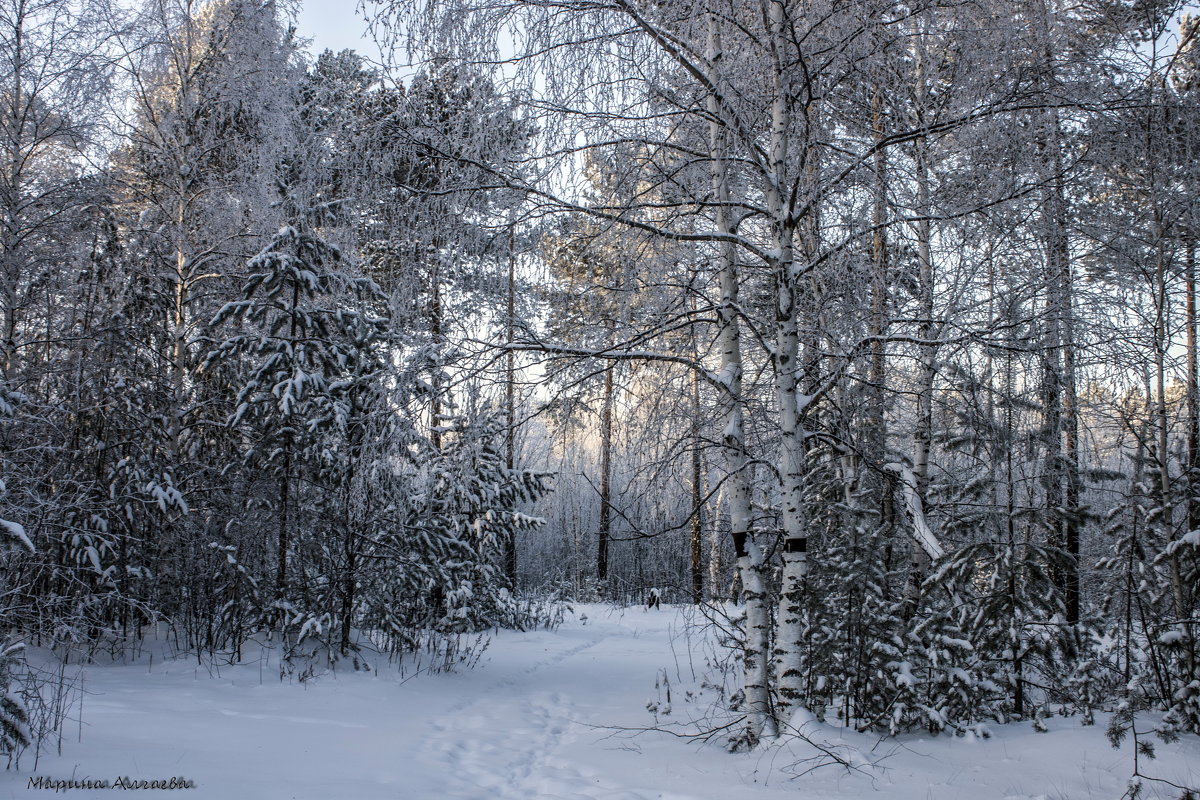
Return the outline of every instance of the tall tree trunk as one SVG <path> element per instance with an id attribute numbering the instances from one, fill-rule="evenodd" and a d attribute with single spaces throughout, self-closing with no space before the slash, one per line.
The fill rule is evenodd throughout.
<path id="1" fill-rule="evenodd" d="M 768 666 L 771 624 L 763 573 L 763 554 L 751 534 L 752 509 L 744 426 L 742 387 L 743 367 L 739 325 L 737 252 L 734 243 L 726 239 L 719 244 L 717 258 L 721 297 L 718 307 L 718 344 L 720 351 L 723 392 L 720 401 L 724 414 L 722 446 L 727 468 L 725 489 L 738 577 L 742 585 L 746 608 L 746 624 L 744 648 L 744 688 L 747 712 L 747 743 L 777 735 L 777 725 L 771 708 Z M 708 98 L 711 178 L 715 199 L 714 217 L 717 233 L 728 236 L 734 232 L 729 206 L 731 195 L 728 167 L 728 134 L 722 118 L 721 98 L 711 93 Z M 721 22 L 715 14 L 708 14 L 707 60 L 711 82 L 716 92 L 723 93 L 723 54 L 719 30 Z"/>
<path id="2" fill-rule="evenodd" d="M 1079 468 L 1077 396 L 1075 377 L 1075 333 L 1073 313 L 1073 285 L 1067 223 L 1067 202 L 1064 182 L 1063 135 L 1061 119 L 1057 110 L 1051 109 L 1044 114 L 1043 141 L 1038 145 L 1043 151 L 1043 194 L 1042 201 L 1043 239 L 1046 255 L 1046 317 L 1042 340 L 1044 441 L 1046 506 L 1051 530 L 1050 544 L 1062 550 L 1062 566 L 1051 570 L 1063 599 L 1067 623 L 1078 624 L 1080 617 L 1079 544 L 1079 510 L 1081 479 Z M 1044 0 L 1041 10 L 1043 77 L 1049 89 L 1057 80 L 1052 0 Z"/>
<path id="3" fill-rule="evenodd" d="M 780 463 L 783 570 L 774 658 L 778 695 L 778 717 L 786 725 L 790 711 L 801 705 L 805 680 L 803 657 L 804 598 L 808 561 L 808 537 L 804 519 L 805 436 L 802 427 L 802 398 L 798 395 L 800 346 L 798 324 L 800 272 L 794 253 L 794 230 L 787 198 L 783 194 L 788 174 L 791 119 L 790 66 L 783 63 L 787 50 L 784 0 L 770 0 L 769 21 L 774 57 L 772 115 L 768 162 L 767 204 L 770 220 L 775 299 L 775 333 L 774 375 L 780 426 Z M 804 255 L 812 258 L 811 250 Z"/>
<path id="4" fill-rule="evenodd" d="M 722 519 L 721 509 L 725 507 L 723 488 L 718 490 L 706 505 L 706 517 L 709 521 L 708 532 L 708 552 L 707 577 L 708 597 L 715 600 L 725 599 L 729 596 L 725 592 L 726 586 L 725 566 L 722 556 L 722 544 L 723 540 L 721 535 Z M 705 497 L 709 497 L 709 484 L 705 479 L 704 490 Z"/>
<path id="5" fill-rule="evenodd" d="M 1074 354 L 1071 268 L 1067 232 L 1065 188 L 1062 181 L 1061 125 L 1056 112 L 1050 112 L 1046 147 L 1048 168 L 1043 203 L 1047 272 L 1046 322 L 1043 338 L 1043 394 L 1045 441 L 1047 506 L 1053 530 L 1051 544 L 1063 549 L 1064 566 L 1053 571 L 1064 599 L 1067 622 L 1075 625 L 1080 619 L 1078 506 L 1080 489 L 1078 471 L 1076 393 L 1074 383 Z"/>
<path id="6" fill-rule="evenodd" d="M 598 580 L 602 583 L 608 580 L 609 560 L 609 545 L 611 534 L 611 472 L 614 384 L 614 363 L 610 361 L 605 368 L 601 416 L 601 433 L 600 498 L 596 572 Z"/>
<path id="7" fill-rule="evenodd" d="M 355 515 L 354 493 L 359 464 L 365 459 L 364 446 L 366 438 L 365 420 L 368 410 L 362 406 L 357 391 L 352 391 L 349 401 L 349 405 L 352 421 L 348 426 L 347 437 L 349 448 L 349 457 L 342 489 L 342 539 L 344 566 L 342 593 L 340 648 L 342 655 L 347 655 L 350 650 L 358 574 L 358 551 L 356 534 L 360 524 L 370 519 L 370 507 L 371 493 L 369 481 L 364 481 L 361 514 Z"/>
<path id="8" fill-rule="evenodd" d="M 689 561 L 692 599 L 694 603 L 702 603 L 704 596 L 703 535 L 704 523 L 704 501 L 702 459 L 700 378 L 696 370 L 692 370 L 690 377 L 691 411 L 692 415 L 691 428 L 691 494 L 692 510 L 689 535 Z M 699 355 L 693 326 L 691 335 L 692 357 L 698 361 Z M 695 312 L 695 296 L 692 295 L 692 311 Z"/>
<path id="9" fill-rule="evenodd" d="M 515 393 L 515 352 L 509 348 L 505 355 L 505 461 L 507 469 L 511 471 L 515 469 L 515 444 L 516 424 Z M 509 239 L 509 252 L 506 293 L 506 311 L 505 334 L 506 344 L 511 345 L 514 339 L 515 309 L 515 229 L 510 222 Z M 515 530 L 504 542 L 504 560 L 505 572 L 511 586 L 516 587 L 517 575 L 517 544 Z"/>
<path id="10" fill-rule="evenodd" d="M 357 578 L 357 551 L 355 546 L 354 523 L 351 507 L 349 480 L 344 500 L 343 529 L 343 545 L 344 571 L 342 586 L 341 628 L 340 637 L 340 650 L 343 655 L 347 655 L 350 649 Z"/>
<path id="11" fill-rule="evenodd" d="M 1174 510 L 1171 494 L 1169 435 L 1169 420 L 1166 396 L 1166 357 L 1171 345 L 1168 329 L 1169 297 L 1167 281 L 1165 226 L 1160 209 L 1155 205 L 1154 213 L 1157 238 L 1155 262 L 1155 407 L 1157 443 L 1156 461 L 1159 474 L 1159 510 L 1163 547 L 1175 542 Z M 1175 614 L 1179 623 L 1191 630 L 1189 594 L 1177 552 L 1166 558 Z M 1189 637 L 1188 676 L 1195 675 L 1194 650 Z"/>
<path id="12" fill-rule="evenodd" d="M 443 413 L 442 406 L 442 395 L 443 391 L 440 358 L 441 352 L 440 348 L 444 340 L 442 298 L 439 269 L 435 262 L 431 278 L 429 311 L 431 340 L 436 355 L 436 359 L 430 380 L 431 391 L 430 420 L 431 431 L 430 440 L 435 450 L 441 451 L 443 443 L 441 429 Z"/>
<path id="13" fill-rule="evenodd" d="M 1067 622 L 1074 625 L 1080 621 L 1082 597 L 1080 573 L 1081 554 L 1080 525 L 1082 478 L 1080 467 L 1078 403 L 1075 361 L 1075 338 L 1072 305 L 1073 291 L 1068 288 L 1066 310 L 1067 316 L 1063 323 L 1064 349 L 1063 357 L 1064 375 L 1063 388 L 1064 396 L 1063 425 L 1065 438 L 1064 447 L 1064 468 L 1066 472 L 1064 533 L 1067 555 L 1067 573 L 1065 601 Z"/>
<path id="14" fill-rule="evenodd" d="M 1009 658 L 1012 671 L 1012 698 L 1015 714 L 1023 716 L 1025 703 L 1025 684 L 1023 666 L 1023 637 L 1022 628 L 1016 617 L 1016 610 L 1019 604 L 1016 566 L 1018 547 L 1016 520 L 1018 511 L 1016 501 L 1016 472 L 1014 462 L 1015 443 L 1018 439 L 1013 400 L 1016 389 L 1016 380 L 1014 364 L 1014 351 L 1017 345 L 1014 334 L 1010 331 L 1004 355 L 1004 422 L 1005 440 L 1002 445 L 1005 470 L 1005 512 L 1004 529 L 1008 566 L 1005 584 L 1009 615 Z M 1015 294 L 1011 277 L 1006 293 L 1007 300 L 1010 304 Z M 1009 320 L 1014 322 L 1017 315 L 1012 313 Z"/>
<path id="15" fill-rule="evenodd" d="M 277 537 L 277 567 L 275 591 L 276 602 L 285 603 L 287 587 L 290 521 L 289 517 L 290 501 L 290 478 L 292 458 L 289 445 L 285 450 L 283 458 L 282 473 L 279 481 L 278 498 L 279 503 Z"/>
<path id="16" fill-rule="evenodd" d="M 934 317 L 934 268 L 932 256 L 932 229 L 930 218 L 932 214 L 931 167 L 928 141 L 919 138 L 914 145 L 917 197 L 917 211 L 918 311 L 917 334 L 919 341 L 917 391 L 914 428 L 912 438 L 912 487 L 914 512 L 923 516 L 928 486 L 928 471 L 933 429 L 932 405 L 938 350 L 932 342 L 939 332 Z M 914 535 L 911 543 L 909 573 L 904 595 L 902 615 L 909 617 L 916 611 L 922 582 L 929 567 L 929 555 L 917 539 L 915 527 L 918 523 L 914 518 Z M 925 125 L 927 82 L 923 32 L 916 39 L 917 56 L 916 61 L 916 107 L 919 125 Z"/>
<path id="17" fill-rule="evenodd" d="M 4 213 L 3 248 L 0 264 L 0 301 L 3 305 L 2 333 L 3 339 L 0 343 L 0 377 L 6 381 L 15 375 L 18 347 L 18 310 L 22 267 L 18 254 L 21 238 L 21 191 L 23 180 L 23 165 L 26 161 L 24 121 L 25 116 L 24 67 L 23 49 L 25 42 L 25 4 L 19 4 L 13 10 L 11 42 L 14 50 L 11 63 L 11 81 L 7 91 L 6 103 L 8 107 L 4 122 L 5 151 L 7 184 L 0 195 Z"/>
<path id="18" fill-rule="evenodd" d="M 868 333 L 871 337 L 864 439 L 866 452 L 881 458 L 887 450 L 887 426 L 884 396 L 886 380 L 886 348 L 883 339 L 888 329 L 888 284 L 890 268 L 886 225 L 888 214 L 887 158 L 882 143 L 885 137 L 882 92 L 880 86 L 875 86 L 872 93 L 872 134 L 876 150 L 874 157 L 874 197 L 872 206 L 871 279 Z M 880 523 L 887 526 L 891 506 L 887 492 L 882 491 L 876 480 L 872 482 L 879 500 Z"/>
<path id="19" fill-rule="evenodd" d="M 286 433 L 282 448 L 283 460 L 279 491 L 279 500 L 277 550 L 276 600 L 281 604 L 287 601 L 287 578 L 290 543 L 290 484 L 292 475 L 293 455 L 293 441 L 290 433 Z M 293 352 L 299 343 L 300 325 L 299 316 L 300 284 L 293 280 L 290 312 L 289 337 Z"/>
<path id="20" fill-rule="evenodd" d="M 180 491 L 186 491 L 187 470 L 182 469 L 185 449 L 185 426 L 192 398 L 187 380 L 191 365 L 187 339 L 192 320 L 195 284 L 197 280 L 197 254 L 189 231 L 193 226 L 191 211 L 200 193 L 196 185 L 197 178 L 194 173 L 180 170 L 165 188 L 169 198 L 164 202 L 170 210 L 170 232 L 173 262 L 171 278 L 174 282 L 167 322 L 170 349 L 166 359 L 170 392 L 166 437 L 167 460 L 172 477 Z M 183 24 L 182 40 L 171 54 L 178 76 L 177 98 L 179 119 L 191 121 L 195 118 L 197 101 L 194 85 L 197 29 L 195 21 L 190 16 Z M 171 555 L 178 532 L 177 519 L 171 519 L 157 528 L 157 561 L 160 584 L 173 594 L 178 560 Z M 180 165 L 191 164 L 195 147 L 185 138 L 172 153 Z"/>
<path id="21" fill-rule="evenodd" d="M 1200 529 L 1200 361 L 1197 350 L 1196 279 L 1195 242 L 1190 236 L 1184 242 L 1186 293 L 1186 339 L 1187 361 L 1186 366 L 1187 410 L 1187 482 L 1189 489 L 1187 518 L 1189 531 Z"/>

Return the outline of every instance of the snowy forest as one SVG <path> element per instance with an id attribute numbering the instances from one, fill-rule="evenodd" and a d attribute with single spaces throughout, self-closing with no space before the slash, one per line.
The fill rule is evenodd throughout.
<path id="1" fill-rule="evenodd" d="M 137 663 L 146 680 L 166 661 L 233 668 L 267 656 L 276 683 L 321 683 L 327 674 L 486 672 L 490 637 L 591 630 L 602 609 L 683 615 L 713 675 L 690 723 L 672 716 L 666 654 L 637 724 L 708 745 L 708 760 L 755 758 L 791 736 L 817 748 L 816 763 L 851 772 L 862 766 L 813 730 L 884 741 L 985 739 L 1006 728 L 1093 727 L 1097 748 L 1127 748 L 1118 794 L 1194 798 L 1200 785 L 1200 366 L 1197 247 L 1200 236 L 1200 19 L 1170 0 L 361 0 L 365 48 L 312 54 L 286 0 L 0 0 L 0 750 L 23 790 L 30 765 L 98 736 L 75 667 Z M 1153 778 L 1155 747 L 1185 747 L 1183 777 Z"/>

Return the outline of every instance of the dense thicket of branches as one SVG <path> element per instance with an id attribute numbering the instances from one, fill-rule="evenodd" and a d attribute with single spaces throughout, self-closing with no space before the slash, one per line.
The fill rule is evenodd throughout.
<path id="1" fill-rule="evenodd" d="M 1161 732 L 1197 731 L 1200 514 L 1195 488 L 1200 446 L 1195 302 L 1196 24 L 1171 3 L 1004 0 L 920 3 L 747 0 L 381 3 L 396 46 L 495 66 L 497 82 L 522 99 L 537 131 L 522 162 L 486 170 L 491 184 L 525 191 L 527 213 L 544 224 L 540 252 L 550 290 L 544 319 L 509 333 L 504 348 L 543 364 L 551 415 L 546 434 L 564 472 L 538 551 L 553 554 L 563 581 L 613 594 L 665 583 L 679 596 L 740 597 L 747 723 L 735 746 L 787 727 L 795 713 L 836 714 L 858 728 L 940 730 L 1095 706 L 1102 697 L 1120 705 L 1115 738 L 1138 708 L 1166 709 Z"/>
<path id="2" fill-rule="evenodd" d="M 498 218 L 513 195 L 481 189 L 452 148 L 486 127 L 490 144 L 473 155 L 491 169 L 523 152 L 526 135 L 512 109 L 481 73 L 432 64 L 406 86 L 391 86 L 350 51 L 306 62 L 280 8 L 254 0 L 154 0 L 131 12 L 101 0 L 0 2 L 0 327 L 0 636 L 0 752 L 29 743 L 19 696 L 5 694 L 20 662 L 20 641 L 78 659 L 164 634 L 183 648 L 238 658 L 247 639 L 263 636 L 282 642 L 289 657 L 348 655 L 366 645 L 394 653 L 430 645 L 454 660 L 454 633 L 529 622 L 501 562 L 506 545 L 540 521 L 524 512 L 547 488 L 547 478 L 503 458 L 505 435 L 494 398 L 448 381 L 460 356 L 453 339 L 475 323 L 460 318 L 472 297 L 495 297 L 511 247 Z"/>
<path id="3" fill-rule="evenodd" d="M 189 648 L 237 655 L 252 636 L 279 636 L 293 652 L 351 653 L 364 639 L 400 651 L 458 631 L 530 622 L 514 591 L 560 587 L 580 598 L 635 596 L 656 585 L 678 600 L 735 599 L 744 676 L 735 746 L 750 746 L 810 713 L 868 730 L 948 729 L 1112 704 L 1116 739 L 1140 709 L 1160 708 L 1164 736 L 1200 728 L 1200 405 L 1195 276 L 1200 105 L 1200 27 L 1171 3 L 1102 1 L 1063 8 L 1048 0 L 893 3 L 882 0 L 501 0 L 366 4 L 394 56 L 419 55 L 422 67 L 402 82 L 347 51 L 304 62 L 282 10 L 260 0 L 151 0 L 132 13 L 100 0 L 0 0 L 0 592 L 6 636 L 75 654 L 169 631 Z M 0 750 L 27 740 L 16 699 L 0 718 Z M 0 680 L 19 662 L 19 647 L 3 642 Z"/>

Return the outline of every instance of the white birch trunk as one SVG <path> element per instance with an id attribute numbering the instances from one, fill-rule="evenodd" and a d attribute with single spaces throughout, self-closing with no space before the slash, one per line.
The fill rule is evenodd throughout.
<path id="1" fill-rule="evenodd" d="M 741 391 L 743 370 L 737 309 L 738 297 L 737 252 L 733 242 L 722 241 L 717 252 L 721 297 L 718 310 L 719 324 L 718 343 L 721 356 L 721 375 L 725 390 L 721 402 L 724 407 L 724 426 L 722 444 L 728 474 L 725 493 L 729 511 L 731 533 L 746 606 L 746 624 L 744 654 L 744 689 L 747 712 L 746 742 L 752 744 L 763 736 L 777 736 L 777 728 L 771 708 L 768 663 L 770 648 L 770 619 L 762 573 L 762 553 L 753 541 L 750 529 L 752 517 L 751 494 L 748 476 Z M 720 98 L 709 96 L 711 179 L 716 202 L 715 221 L 718 234 L 730 234 L 733 230 L 728 204 L 731 197 L 727 164 L 728 142 L 725 126 L 720 123 Z M 709 14 L 708 25 L 707 60 L 713 86 L 719 89 L 722 51 L 718 19 Z"/>
<path id="2" fill-rule="evenodd" d="M 928 469 L 932 435 L 932 398 L 936 369 L 937 347 L 927 343 L 922 345 L 918 358 L 918 371 L 915 425 L 912 440 L 912 485 L 904 487 L 906 511 L 911 523 L 912 540 L 909 573 L 903 600 L 903 615 L 909 616 L 916 611 L 921 584 L 931 562 L 922 535 L 933 538 L 924 518 L 925 499 L 928 483 Z M 927 342 L 935 337 L 934 304 L 934 272 L 931 248 L 931 200 L 928 143 L 919 139 L 915 144 L 915 161 L 917 192 L 917 255 L 919 274 L 919 305 L 918 338 Z M 922 37 L 918 35 L 916 47 L 916 105 L 918 115 L 923 115 L 926 96 L 926 79 Z"/>
<path id="3" fill-rule="evenodd" d="M 788 167 L 790 115 L 786 66 L 780 61 L 786 48 L 784 7 L 781 0 L 771 1 L 769 22 L 774 51 L 772 116 L 767 179 L 767 202 L 771 220 L 771 245 L 776 294 L 776 346 L 774 374 L 781 434 L 780 471 L 781 518 L 783 530 L 783 572 L 778 614 L 778 626 L 773 657 L 777 689 L 779 719 L 786 725 L 790 712 L 800 706 L 804 688 L 803 649 L 803 613 L 807 557 L 807 533 L 804 522 L 804 440 L 798 394 L 799 340 L 797 317 L 798 272 L 794 252 L 794 235 L 784 191 Z"/>

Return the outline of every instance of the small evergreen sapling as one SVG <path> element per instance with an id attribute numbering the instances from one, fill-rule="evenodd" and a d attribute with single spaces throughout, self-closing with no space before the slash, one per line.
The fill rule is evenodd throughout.
<path id="1" fill-rule="evenodd" d="M 0 753 L 12 755 L 31 744 L 28 715 L 23 701 L 13 688 L 14 675 L 13 670 L 21 662 L 24 644 L 19 642 L 9 641 L 0 650 Z"/>
<path id="2" fill-rule="evenodd" d="M 24 644 L 10 639 L 0 649 L 0 752 L 11 755 L 30 744 L 29 721 L 24 704 L 13 688 L 13 670 L 21 661 Z M 34 547 L 21 524 L 0 518 L 0 555 L 6 558 L 14 548 L 34 553 Z M 0 385 L 0 414 L 10 414 L 12 409 Z M 0 563 L 0 580 L 6 583 L 7 563 Z M 0 499 L 6 495 L 6 485 L 0 476 Z"/>

